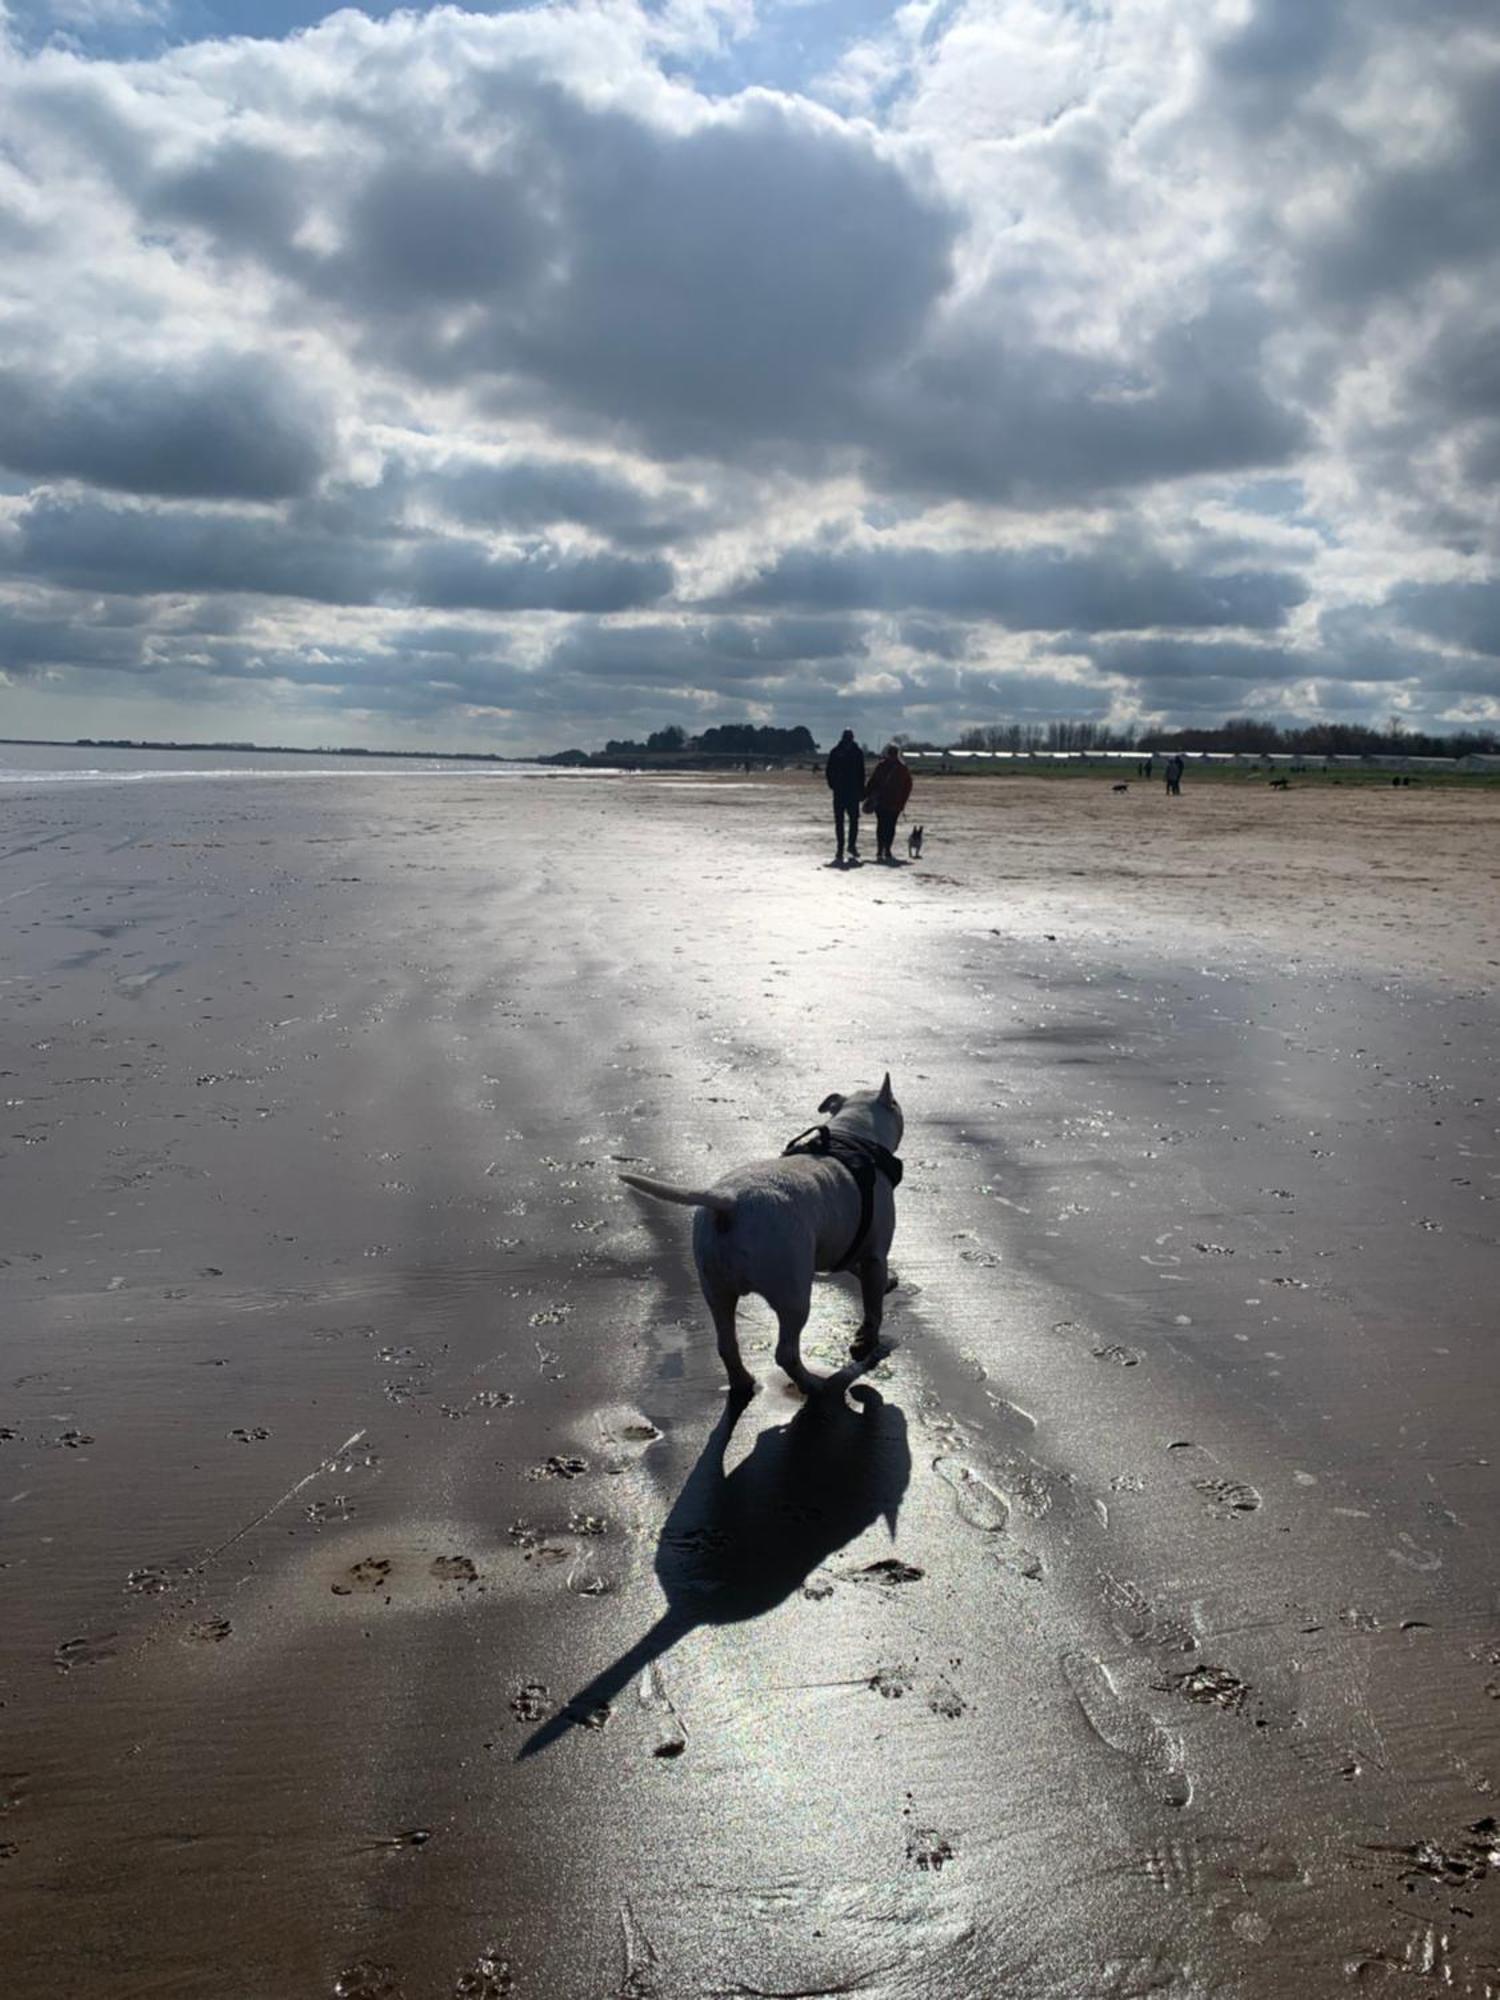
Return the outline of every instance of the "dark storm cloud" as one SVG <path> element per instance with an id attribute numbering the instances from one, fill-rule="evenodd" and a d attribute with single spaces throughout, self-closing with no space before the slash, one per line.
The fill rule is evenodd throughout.
<path id="1" fill-rule="evenodd" d="M 1363 177 L 1363 185 L 1332 227 L 1314 245 L 1306 267 L 1314 285 L 1324 298 L 1362 303 L 1386 293 L 1411 290 L 1440 270 L 1455 270 L 1500 251 L 1500 206 L 1493 191 L 1500 182 L 1500 65 L 1493 62 L 1464 79 L 1454 96 L 1442 139 L 1430 157 L 1386 168 L 1375 166 Z"/>
<path id="2" fill-rule="evenodd" d="M 617 626 L 578 624 L 559 640 L 549 655 L 549 669 L 589 679 L 610 679 L 648 686 L 678 686 L 706 692 L 724 685 L 744 691 L 742 683 L 782 680 L 793 665 L 814 662 L 821 678 L 830 668 L 842 674 L 851 659 L 866 650 L 862 630 L 854 621 L 795 618 L 757 622 L 724 619 Z"/>
<path id="3" fill-rule="evenodd" d="M 1345 684 L 1361 689 L 1357 702 L 1370 705 L 1373 689 L 1400 686 L 1410 690 L 1492 696 L 1496 687 L 1496 661 L 1447 655 L 1404 637 L 1396 625 L 1418 626 L 1422 615 L 1430 615 L 1432 636 L 1469 642 L 1487 631 L 1500 653 L 1500 625 L 1491 630 L 1482 621 L 1500 611 L 1499 585 L 1485 602 L 1483 595 L 1454 604 L 1450 587 L 1410 605 L 1407 592 L 1383 606 L 1351 606 L 1321 616 L 1316 637 L 1299 646 L 1256 645 L 1228 640 L 1164 638 L 1099 639 L 1087 634 L 1069 634 L 1053 642 L 1050 650 L 1085 656 L 1099 672 L 1128 679 L 1145 705 L 1178 710 L 1189 701 L 1200 713 L 1217 706 L 1226 713 L 1267 692 L 1296 683 L 1318 684 L 1320 705 L 1329 705 L 1333 689 Z"/>
<path id="4" fill-rule="evenodd" d="M 1210 54 L 1216 82 L 1269 99 L 1272 108 L 1282 108 L 1318 80 L 1326 61 L 1341 48 L 1344 8 L 1340 0 L 1257 0 L 1242 23 L 1214 46 Z"/>
<path id="5" fill-rule="evenodd" d="M 213 144 L 187 165 L 162 170 L 143 187 L 139 200 L 144 215 L 159 224 L 177 224 L 198 228 L 226 254 L 256 254 L 275 264 L 283 258 L 307 211 L 310 189 L 295 160 L 264 146 L 233 138 Z"/>
<path id="6" fill-rule="evenodd" d="M 77 588 L 136 594 L 175 592 L 254 593 L 353 606 L 405 601 L 449 609 L 615 611 L 649 605 L 671 588 L 672 571 L 665 562 L 606 555 L 564 556 L 542 543 L 515 554 L 495 555 L 479 542 L 454 539 L 401 542 L 306 532 L 275 518 L 205 510 L 127 508 L 89 500 L 40 499 L 22 515 L 15 565 L 33 577 Z"/>
<path id="7" fill-rule="evenodd" d="M 581 102 L 562 87 L 495 71 L 455 78 L 447 152 L 366 119 L 362 148 L 331 153 L 322 174 L 308 161 L 295 180 L 265 148 L 217 140 L 195 159 L 130 183 L 153 226 L 188 229 L 222 255 L 257 258 L 312 305 L 336 308 L 361 349 L 435 384 L 487 379 L 508 406 L 526 407 L 540 386 L 552 404 L 675 453 L 736 451 L 758 440 L 845 442 L 855 429 L 861 384 L 911 351 L 950 278 L 958 214 L 873 143 L 870 134 L 786 99 L 749 95 L 684 130 Z M 300 185 L 320 204 L 337 240 L 318 250 L 297 235 Z"/>
<path id="8" fill-rule="evenodd" d="M 539 530 L 565 521 L 581 525 L 624 547 L 652 548 L 687 536 L 702 522 L 702 510 L 690 494 L 675 488 L 659 498 L 630 480 L 583 460 L 521 459 L 500 463 L 473 459 L 449 462 L 424 478 L 423 489 L 444 513 L 464 523 L 504 529 Z"/>
<path id="9" fill-rule="evenodd" d="M 1273 399 L 1262 382 L 1260 344 L 1268 329 L 1264 316 L 1248 301 L 1227 299 L 1218 309 L 1159 334 L 1140 352 L 1112 360 L 1006 338 L 1011 303 L 997 293 L 982 302 L 879 392 L 870 411 L 868 438 L 882 478 L 893 485 L 949 496 L 1014 502 L 1057 501 L 1193 474 L 1283 465 L 1306 445 L 1309 434 L 1304 417 Z"/>
<path id="10" fill-rule="evenodd" d="M 23 678 L 49 667 L 72 665 L 137 672 L 145 663 L 145 632 L 140 628 L 73 613 L 68 605 L 40 615 L 0 603 L 0 672 Z"/>
<path id="11" fill-rule="evenodd" d="M 847 436 L 851 395 L 862 381 L 912 349 L 932 305 L 948 286 L 958 218 L 857 133 L 770 100 L 751 98 L 730 118 L 719 118 L 681 136 L 656 133 L 626 118 L 591 116 L 573 105 L 560 111 L 556 141 L 571 259 L 565 282 L 544 292 L 514 341 L 517 359 L 570 400 L 611 413 L 621 411 L 666 451 L 721 449 L 729 438 Z"/>
<path id="12" fill-rule="evenodd" d="M 317 288 L 344 302 L 377 313 L 436 315 L 455 305 L 493 301 L 502 318 L 510 311 L 513 297 L 539 280 L 549 242 L 539 214 L 537 187 L 527 174 L 525 155 L 515 151 L 491 167 L 477 167 L 461 156 L 414 157 L 393 151 L 357 186 L 343 213 L 344 238 L 339 249 L 317 265 L 304 257 L 299 268 Z"/>
<path id="13" fill-rule="evenodd" d="M 1129 630 L 1160 626 L 1273 628 L 1308 594 L 1302 580 L 1285 571 L 1255 571 L 1216 575 L 1175 567 L 1153 556 L 1117 551 L 1071 554 L 1058 548 L 950 551 L 887 547 L 867 550 L 791 550 L 728 596 L 729 605 L 813 610 L 920 610 L 989 620 L 1013 630 Z"/>
<path id="14" fill-rule="evenodd" d="M 971 628 L 963 625 L 952 625 L 923 618 L 910 618 L 902 621 L 898 629 L 902 643 L 913 650 L 945 660 L 961 660 L 971 651 L 974 636 Z"/>
<path id="15" fill-rule="evenodd" d="M 215 650 L 206 664 L 217 676 L 259 680 L 280 679 L 299 685 L 335 688 L 353 706 L 398 706 L 406 713 L 436 712 L 464 705 L 502 706 L 520 696 L 530 699 L 533 675 L 506 656 L 492 635 L 466 634 L 474 645 L 431 644 L 432 634 L 419 631 L 398 636 L 391 645 L 325 646 L 314 649 L 280 647 L 224 646 Z"/>
<path id="16" fill-rule="evenodd" d="M 1483 582 L 1440 584 L 1410 584 L 1398 588 L 1387 600 L 1387 607 L 1400 623 L 1436 639 L 1483 655 L 1500 656 L 1500 579 Z"/>
<path id="17" fill-rule="evenodd" d="M 64 378 L 12 367 L 0 371 L 0 464 L 35 478 L 73 478 L 96 486 L 143 495 L 271 501 L 308 491 L 325 465 L 330 440 L 310 401 L 270 361 L 258 356 L 209 354 L 185 368 L 118 365 Z"/>
<path id="18" fill-rule="evenodd" d="M 1220 684 L 1269 684 L 1304 678 L 1314 671 L 1315 655 L 1285 647 L 1248 645 L 1229 641 L 1184 641 L 1172 639 L 1076 640 L 1069 638 L 1056 642 L 1057 651 L 1082 652 L 1102 671 L 1139 680 L 1186 683 L 1212 679 Z"/>

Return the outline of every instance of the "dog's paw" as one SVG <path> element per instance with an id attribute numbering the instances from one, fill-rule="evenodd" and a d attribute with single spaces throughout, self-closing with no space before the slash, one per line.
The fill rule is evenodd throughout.
<path id="1" fill-rule="evenodd" d="M 747 1403 L 758 1393 L 759 1384 L 753 1375 L 745 1374 L 741 1376 L 731 1376 L 728 1386 L 728 1397 L 731 1402 L 737 1404 Z"/>
<path id="2" fill-rule="evenodd" d="M 878 1331 L 872 1331 L 861 1329 L 856 1335 L 849 1348 L 850 1356 L 857 1361 L 864 1361 L 873 1357 L 879 1349 L 880 1343 Z"/>

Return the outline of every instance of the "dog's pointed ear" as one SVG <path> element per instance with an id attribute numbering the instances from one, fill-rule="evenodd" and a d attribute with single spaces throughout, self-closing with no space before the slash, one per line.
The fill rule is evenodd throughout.
<path id="1" fill-rule="evenodd" d="M 879 1094 L 878 1101 L 885 1106 L 893 1106 L 895 1101 L 893 1095 L 890 1075 L 888 1071 L 884 1077 Z"/>
<path id="2" fill-rule="evenodd" d="M 825 1114 L 836 1115 L 843 1107 L 845 1100 L 844 1095 L 837 1093 L 831 1093 L 818 1106 L 819 1114 Z"/>

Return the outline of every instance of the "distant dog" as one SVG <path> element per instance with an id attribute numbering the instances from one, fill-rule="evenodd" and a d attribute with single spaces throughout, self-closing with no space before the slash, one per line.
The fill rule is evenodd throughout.
<path id="1" fill-rule="evenodd" d="M 1276 777 L 1269 781 L 1271 788 L 1285 790 L 1289 788 L 1289 780 L 1285 777 Z"/>
<path id="2" fill-rule="evenodd" d="M 1112 785 L 1112 791 L 1115 793 L 1124 793 L 1128 791 L 1129 787 L 1128 782 L 1119 782 Z"/>
<path id="3" fill-rule="evenodd" d="M 696 1208 L 693 1237 L 695 1263 L 733 1395 L 749 1396 L 757 1386 L 740 1355 L 735 1324 L 738 1302 L 749 1293 L 763 1297 L 778 1319 L 775 1361 L 799 1388 L 810 1394 L 824 1379 L 807 1372 L 800 1357 L 800 1338 L 810 1311 L 814 1273 L 852 1269 L 860 1283 L 864 1315 L 850 1351 L 859 1360 L 872 1355 L 878 1343 L 885 1293 L 894 1286 L 887 1261 L 895 1225 L 894 1192 L 903 1171 L 896 1156 L 905 1124 L 887 1073 L 880 1089 L 829 1095 L 818 1108 L 829 1121 L 792 1141 L 782 1156 L 735 1169 L 704 1190 L 690 1190 L 627 1173 L 619 1176 L 626 1184 L 656 1199 Z"/>
<path id="4" fill-rule="evenodd" d="M 914 827 L 908 832 L 907 849 L 909 858 L 915 860 L 921 857 L 923 838 L 923 827 L 919 825 Z"/>

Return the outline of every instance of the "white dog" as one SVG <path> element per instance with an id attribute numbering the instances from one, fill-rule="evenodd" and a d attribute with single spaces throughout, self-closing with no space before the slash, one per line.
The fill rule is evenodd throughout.
<path id="1" fill-rule="evenodd" d="M 895 1154 L 905 1126 L 887 1074 L 879 1090 L 830 1095 L 818 1107 L 829 1121 L 792 1141 L 781 1157 L 741 1167 L 704 1190 L 685 1189 L 626 1173 L 619 1178 L 648 1196 L 696 1208 L 693 1244 L 698 1273 L 733 1393 L 748 1396 L 757 1385 L 740 1357 L 735 1321 L 739 1299 L 753 1293 L 763 1298 L 778 1318 L 777 1364 L 806 1393 L 823 1380 L 804 1369 L 799 1340 L 810 1311 L 814 1272 L 852 1269 L 860 1279 L 864 1316 L 850 1352 L 858 1359 L 868 1358 L 878 1343 L 885 1293 L 894 1286 L 887 1263 L 895 1225 L 894 1191 L 903 1171 Z"/>

